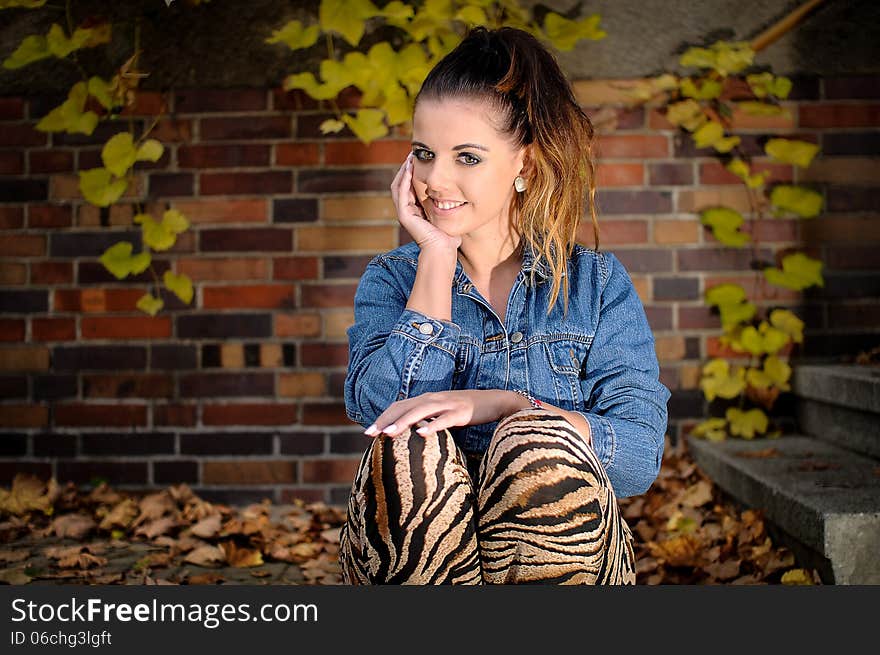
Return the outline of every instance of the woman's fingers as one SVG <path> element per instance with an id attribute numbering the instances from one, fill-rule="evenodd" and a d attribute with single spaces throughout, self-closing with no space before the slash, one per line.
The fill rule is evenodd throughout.
<path id="1" fill-rule="evenodd" d="M 409 433 L 413 426 L 430 418 L 445 415 L 455 409 L 447 402 L 421 402 L 412 407 L 399 407 L 393 412 L 386 411 L 375 420 L 377 421 L 364 432 L 370 436 L 377 436 L 384 434 L 394 437 Z"/>

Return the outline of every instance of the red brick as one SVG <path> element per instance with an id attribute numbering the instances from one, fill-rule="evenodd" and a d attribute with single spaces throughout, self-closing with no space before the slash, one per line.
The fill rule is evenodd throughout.
<path id="1" fill-rule="evenodd" d="M 95 426 L 133 427 L 146 426 L 147 407 L 143 405 L 95 404 L 75 403 L 77 404 L 56 404 L 54 408 L 54 421 L 57 426 L 78 427 Z"/>
<path id="2" fill-rule="evenodd" d="M 599 137 L 596 151 L 599 159 L 624 158 L 664 158 L 670 156 L 670 141 L 666 136 L 652 135 L 603 135 Z"/>
<path id="3" fill-rule="evenodd" d="M 349 307 L 353 306 L 357 285 L 337 284 L 332 285 L 301 285 L 301 302 L 300 306 L 304 308 L 317 307 Z"/>
<path id="4" fill-rule="evenodd" d="M 177 273 L 186 274 L 195 281 L 214 280 L 232 280 L 236 281 L 251 280 L 263 280 L 267 277 L 268 265 L 265 259 L 249 258 L 201 258 L 189 260 L 177 260 Z"/>
<path id="5" fill-rule="evenodd" d="M 315 110 L 319 108 L 319 102 L 311 97 L 303 91 L 298 89 L 289 91 L 286 91 L 281 88 L 275 88 L 272 92 L 272 110 L 294 111 Z"/>
<path id="6" fill-rule="evenodd" d="M 28 154 L 30 174 L 39 173 L 69 172 L 74 170 L 74 156 L 72 151 L 56 150 L 48 150 L 44 151 L 36 150 L 31 150 Z"/>
<path id="7" fill-rule="evenodd" d="M 303 405 L 303 416 L 302 423 L 305 425 L 328 425 L 332 426 L 347 425 L 351 425 L 351 421 L 347 417 L 344 404 L 340 403 L 312 403 Z"/>
<path id="8" fill-rule="evenodd" d="M 266 90 L 259 88 L 243 88 L 237 89 L 229 88 L 227 89 L 191 89 L 181 90 L 176 93 L 174 103 L 174 108 L 177 113 L 197 113 L 219 111 L 232 111 L 237 112 L 266 110 L 268 98 Z"/>
<path id="9" fill-rule="evenodd" d="M 350 483 L 354 480 L 358 470 L 360 459 L 347 458 L 345 459 L 331 459 L 307 460 L 302 462 L 302 483 L 327 483 L 331 482 Z"/>
<path id="10" fill-rule="evenodd" d="M 271 171 L 273 172 L 249 173 L 203 173 L 200 177 L 200 192 L 204 195 L 248 195 L 279 194 L 292 192 L 293 179 L 290 171 Z"/>
<path id="11" fill-rule="evenodd" d="M 0 206 L 0 229 L 4 229 L 19 228 L 23 226 L 24 222 L 24 213 L 22 207 Z"/>
<path id="12" fill-rule="evenodd" d="M 53 295 L 53 306 L 55 311 L 99 313 L 112 312 L 139 312 L 136 306 L 137 302 L 144 293 L 143 289 L 61 289 L 55 291 Z"/>
<path id="13" fill-rule="evenodd" d="M 225 229 L 211 229 L 201 230 L 199 234 L 201 252 L 234 252 L 255 251 L 260 253 L 271 252 L 288 252 L 292 250 L 293 237 L 292 230 L 288 228 L 250 228 L 244 229 L 229 228 Z"/>
<path id="14" fill-rule="evenodd" d="M 337 366 L 346 366 L 348 363 L 348 348 L 346 344 L 303 343 L 301 349 L 301 366 L 318 366 L 322 367 Z"/>
<path id="15" fill-rule="evenodd" d="M 173 143 L 190 142 L 192 139 L 192 121 L 183 119 L 164 119 L 159 122 L 151 133 L 151 137 L 156 139 L 164 143 Z"/>
<path id="16" fill-rule="evenodd" d="M 24 160 L 23 156 L 20 152 L 0 151 L 0 175 L 21 175 L 24 171 Z"/>
<path id="17" fill-rule="evenodd" d="M 321 319 L 319 315 L 315 314 L 288 314 L 284 313 L 274 315 L 275 325 L 274 335 L 280 337 L 318 337 L 321 333 Z"/>
<path id="18" fill-rule="evenodd" d="M 48 426 L 48 407 L 41 405 L 29 405 L 19 404 L 11 405 L 5 404 L 0 406 L 0 427 L 37 428 Z"/>
<path id="19" fill-rule="evenodd" d="M 318 278 L 318 258 L 314 257 L 286 257 L 273 259 L 273 278 L 280 280 L 291 280 L 314 279 Z"/>
<path id="20" fill-rule="evenodd" d="M 51 285 L 69 283 L 73 282 L 73 262 L 64 262 L 46 261 L 31 263 L 30 284 L 45 285 Z"/>
<path id="21" fill-rule="evenodd" d="M 191 168 L 204 169 L 228 167 L 242 167 L 269 166 L 269 146 L 253 144 L 231 144 L 229 145 L 214 145 L 180 146 L 178 150 L 178 164 L 180 168 Z"/>
<path id="22" fill-rule="evenodd" d="M 186 216 L 193 223 L 205 224 L 214 223 L 241 222 L 266 222 L 268 214 L 268 204 L 266 199 L 231 199 L 221 200 L 205 199 L 176 201 L 173 206 Z"/>
<path id="23" fill-rule="evenodd" d="M 158 426 L 168 426 L 191 427 L 195 426 L 197 421 L 197 408 L 195 405 L 173 404 L 162 404 L 153 406 L 153 425 Z"/>
<path id="24" fill-rule="evenodd" d="M 278 143 L 275 148 L 275 152 L 276 164 L 283 166 L 292 166 L 317 165 L 320 160 L 319 145 L 316 143 Z"/>
<path id="25" fill-rule="evenodd" d="M 821 104 L 802 104 L 799 109 L 799 127 L 825 128 L 840 127 L 868 127 L 880 125 L 880 104 L 844 104 L 825 103 Z"/>
<path id="26" fill-rule="evenodd" d="M 19 123 L 15 124 L 0 124 L 0 147 L 15 147 L 38 146 L 44 146 L 48 144 L 48 134 L 37 131 L 34 127 L 36 125 L 32 123 Z"/>
<path id="27" fill-rule="evenodd" d="M 205 484 L 268 484 L 291 483 L 297 482 L 296 463 L 288 460 L 250 460 L 228 461 L 210 461 L 204 462 L 202 480 Z"/>
<path id="28" fill-rule="evenodd" d="M 329 141 L 324 144 L 325 157 L 324 164 L 329 165 L 378 164 L 393 164 L 402 165 L 412 147 L 408 141 L 378 140 L 366 145 L 359 141 Z"/>
<path id="29" fill-rule="evenodd" d="M 172 336 L 172 328 L 171 317 L 162 317 L 138 316 L 134 317 L 82 317 L 81 330 L 83 338 L 92 339 L 139 339 L 168 338 Z"/>
<path id="30" fill-rule="evenodd" d="M 171 375 L 153 374 L 85 374 L 83 378 L 83 396 L 89 398 L 171 398 L 174 394 L 174 381 Z"/>
<path id="31" fill-rule="evenodd" d="M 67 227 L 72 225 L 72 213 L 70 205 L 31 205 L 28 210 L 28 226 L 31 228 L 40 228 Z"/>
<path id="32" fill-rule="evenodd" d="M 69 318 L 33 318 L 31 324 L 32 337 L 34 341 L 66 341 L 76 339 L 76 323 L 75 319 Z"/>
<path id="33" fill-rule="evenodd" d="M 46 251 L 46 237 L 42 235 L 28 234 L 20 234 L 16 235 L 8 235 L 0 240 L 0 255 L 5 256 L 19 257 L 40 256 L 45 255 Z"/>
<path id="34" fill-rule="evenodd" d="M 713 161 L 701 163 L 699 168 L 700 184 L 744 184 L 741 179 L 728 171 L 722 164 Z M 754 162 L 751 168 L 753 174 L 767 171 L 770 175 L 765 179 L 767 184 L 778 182 L 791 182 L 793 178 L 792 166 L 788 165 L 763 162 Z"/>
<path id="35" fill-rule="evenodd" d="M 690 162 L 684 163 L 657 162 L 649 164 L 649 170 L 650 184 L 656 186 L 684 186 L 693 184 L 693 168 Z"/>
<path id="36" fill-rule="evenodd" d="M 24 101 L 22 98 L 6 97 L 4 98 L 0 98 L 0 120 L 18 120 L 24 118 Z"/>
<path id="37" fill-rule="evenodd" d="M 235 404 L 204 404 L 202 420 L 204 425 L 290 425 L 298 422 L 298 405 L 290 403 L 250 403 L 244 404 L 239 403 Z"/>
<path id="38" fill-rule="evenodd" d="M 27 284 L 27 264 L 23 263 L 17 263 L 9 261 L 4 262 L 0 260 L 0 286 L 4 286 L 23 285 Z"/>
<path id="39" fill-rule="evenodd" d="M 121 113 L 122 116 L 156 116 L 168 112 L 168 101 L 162 93 L 139 90 L 135 95 L 135 103 L 131 106 L 126 106 Z"/>
<path id="40" fill-rule="evenodd" d="M 629 186 L 640 186 L 644 184 L 644 166 L 640 163 L 603 163 L 597 166 L 597 184 L 600 188 L 604 187 Z"/>
<path id="41" fill-rule="evenodd" d="M 203 141 L 222 140 L 239 140 L 286 139 L 291 137 L 291 117 L 284 115 L 277 116 L 254 116 L 230 118 L 209 118 L 200 120 L 200 136 Z"/>
<path id="42" fill-rule="evenodd" d="M 295 305 L 294 290 L 292 286 L 287 284 L 271 285 L 230 286 L 214 287 L 207 286 L 203 288 L 203 307 L 207 309 L 220 308 L 251 308 L 292 309 Z"/>
<path id="43" fill-rule="evenodd" d="M 677 309 L 678 313 L 678 323 L 677 325 L 679 330 L 699 329 L 719 329 L 721 326 L 719 316 L 712 313 L 709 307 L 705 306 L 687 306 L 679 305 Z"/>
<path id="44" fill-rule="evenodd" d="M 6 319 L 0 318 L 0 341 L 12 342 L 13 341 L 23 341 L 25 338 L 25 323 L 23 319 Z"/>
<path id="45" fill-rule="evenodd" d="M 647 242 L 647 222 L 640 220 L 600 220 L 600 244 L 605 245 L 639 244 Z M 582 220 L 578 230 L 578 237 L 585 242 L 592 242 L 592 224 Z"/>

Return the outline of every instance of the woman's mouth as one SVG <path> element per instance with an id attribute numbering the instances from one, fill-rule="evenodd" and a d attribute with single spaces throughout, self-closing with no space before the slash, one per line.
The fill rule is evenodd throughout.
<path id="1" fill-rule="evenodd" d="M 466 205 L 468 202 L 458 201 L 441 201 L 431 198 L 431 202 L 436 213 L 442 216 L 452 214 L 458 209 Z"/>

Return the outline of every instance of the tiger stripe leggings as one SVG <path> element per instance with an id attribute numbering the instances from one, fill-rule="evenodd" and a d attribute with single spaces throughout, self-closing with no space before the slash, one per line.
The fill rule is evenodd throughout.
<path id="1" fill-rule="evenodd" d="M 424 437 L 412 430 L 409 437 L 377 436 L 363 456 L 349 496 L 348 515 L 340 534 L 340 560 L 345 584 L 635 584 L 635 560 L 630 529 L 621 515 L 607 475 L 593 451 L 565 419 L 551 411 L 528 408 L 500 420 L 483 458 L 469 462 L 446 429 Z"/>

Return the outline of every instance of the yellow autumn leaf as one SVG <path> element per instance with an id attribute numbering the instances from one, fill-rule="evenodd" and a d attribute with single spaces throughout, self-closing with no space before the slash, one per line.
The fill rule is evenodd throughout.
<path id="1" fill-rule="evenodd" d="M 147 293 L 138 300 L 136 304 L 137 308 L 151 316 L 155 316 L 162 308 L 164 304 L 161 298 L 156 298 L 151 294 Z"/>
<path id="2" fill-rule="evenodd" d="M 45 36 L 39 35 L 32 35 L 24 38 L 16 50 L 8 57 L 3 62 L 3 67 L 12 70 L 20 68 L 32 63 L 51 56 Z"/>
<path id="3" fill-rule="evenodd" d="M 729 424 L 731 435 L 741 436 L 745 439 L 751 439 L 760 434 L 764 434 L 767 430 L 768 424 L 768 419 L 765 413 L 761 410 L 756 408 L 746 411 L 741 410 L 735 407 L 731 407 L 726 410 L 725 414 Z"/>
<path id="4" fill-rule="evenodd" d="M 813 285 L 824 286 L 824 280 L 821 274 L 823 263 L 802 253 L 793 253 L 783 258 L 782 269 L 770 267 L 764 269 L 765 278 L 772 284 L 797 291 L 802 290 Z"/>
<path id="5" fill-rule="evenodd" d="M 725 245 L 733 247 L 740 247 L 751 240 L 751 236 L 738 230 L 745 220 L 740 213 L 727 207 L 714 207 L 701 211 L 700 216 L 701 223 L 711 228 L 715 237 Z"/>
<path id="6" fill-rule="evenodd" d="M 124 177 L 128 171 L 134 164 L 137 158 L 137 150 L 135 149 L 132 135 L 128 132 L 122 132 L 113 136 L 107 141 L 102 150 L 101 156 L 106 169 L 118 177 Z"/>
<path id="7" fill-rule="evenodd" d="M 333 31 L 338 33 L 352 46 L 358 45 L 364 33 L 366 20 L 383 14 L 370 0 L 321 0 L 319 8 L 319 21 L 321 29 L 325 32 Z"/>
<path id="8" fill-rule="evenodd" d="M 177 209 L 169 209 L 164 212 L 162 222 L 170 232 L 176 235 L 185 231 L 190 227 L 190 223 L 186 217 Z"/>
<path id="9" fill-rule="evenodd" d="M 770 323 L 790 336 L 795 343 L 803 343 L 803 334 L 804 322 L 789 310 L 783 309 L 775 309 L 769 314 Z"/>
<path id="10" fill-rule="evenodd" d="M 746 80 L 755 96 L 759 98 L 763 98 L 771 95 L 783 99 L 787 97 L 792 87 L 792 83 L 790 79 L 781 76 L 777 77 L 767 71 L 763 73 L 747 75 Z"/>
<path id="11" fill-rule="evenodd" d="M 792 374 L 792 370 L 789 364 L 774 355 L 770 355 L 765 359 L 764 366 L 764 373 L 774 386 L 778 388 L 782 391 L 790 391 L 790 386 L 788 383 Z"/>
<path id="12" fill-rule="evenodd" d="M 345 128 L 345 123 L 336 119 L 327 119 L 320 124 L 319 128 L 322 134 L 338 133 L 340 131 Z"/>
<path id="13" fill-rule="evenodd" d="M 295 20 L 290 21 L 280 29 L 274 31 L 272 35 L 264 41 L 269 44 L 282 43 L 288 46 L 291 50 L 296 50 L 310 47 L 317 42 L 320 32 L 320 28 L 317 24 L 304 28 L 300 20 Z"/>
<path id="14" fill-rule="evenodd" d="M 413 7 L 398 0 L 393 0 L 380 10 L 381 14 L 390 25 L 400 26 L 413 17 L 414 13 Z"/>
<path id="15" fill-rule="evenodd" d="M 284 90 L 289 91 L 295 89 L 303 89 L 308 95 L 317 100 L 323 100 L 335 98 L 344 87 L 326 83 L 318 83 L 311 71 L 287 76 L 283 83 Z"/>
<path id="16" fill-rule="evenodd" d="M 46 4 L 47 0 L 0 0 L 0 9 L 15 8 L 37 8 Z"/>
<path id="17" fill-rule="evenodd" d="M 725 167 L 726 169 L 741 179 L 750 189 L 758 188 L 764 184 L 769 172 L 765 171 L 760 173 L 753 174 L 748 164 L 739 157 L 734 157 Z"/>
<path id="18" fill-rule="evenodd" d="M 136 161 L 146 161 L 157 162 L 161 157 L 164 151 L 164 147 L 162 143 L 155 139 L 146 139 L 138 148 L 136 154 Z"/>
<path id="19" fill-rule="evenodd" d="M 70 133 L 92 134 L 99 121 L 99 117 L 93 111 L 83 112 L 88 96 L 88 91 L 85 83 L 79 82 L 72 87 L 65 102 L 51 111 L 37 123 L 36 130 L 50 132 L 64 131 Z"/>
<path id="20" fill-rule="evenodd" d="M 150 253 L 146 251 L 132 256 L 133 246 L 130 242 L 118 242 L 104 251 L 99 260 L 117 279 L 122 279 L 131 274 L 137 275 L 146 270 L 151 261 Z"/>
<path id="21" fill-rule="evenodd" d="M 373 141 L 383 137 L 388 133 L 388 129 L 384 123 L 384 112 L 377 109 L 359 109 L 354 117 L 348 114 L 343 114 L 343 120 L 357 137 L 363 142 L 368 145 Z"/>
<path id="22" fill-rule="evenodd" d="M 695 436 L 705 438 L 710 441 L 721 441 L 725 439 L 727 435 L 726 429 L 727 423 L 727 419 L 715 417 L 707 419 L 694 427 L 690 433 Z"/>
<path id="23" fill-rule="evenodd" d="M 477 25 L 485 25 L 489 22 L 485 12 L 482 8 L 472 5 L 466 5 L 458 10 L 458 11 L 453 18 L 470 26 Z"/>
<path id="24" fill-rule="evenodd" d="M 103 79 L 97 76 L 92 76 L 89 80 L 87 86 L 88 94 L 96 98 L 101 105 L 106 109 L 111 109 L 114 104 L 113 97 L 111 91 L 110 84 Z"/>
<path id="25" fill-rule="evenodd" d="M 774 138 L 767 141 L 764 148 L 765 152 L 776 160 L 796 165 L 802 168 L 807 168 L 820 148 L 815 144 L 803 141 L 780 138 Z"/>
<path id="26" fill-rule="evenodd" d="M 166 287 L 171 291 L 182 301 L 188 305 L 191 301 L 193 296 L 193 289 L 192 280 L 184 274 L 177 275 L 169 270 L 163 274 L 163 281 Z"/>
<path id="27" fill-rule="evenodd" d="M 410 98 L 402 87 L 399 84 L 395 83 L 383 90 L 385 99 L 379 108 L 386 113 L 387 119 L 389 125 L 397 125 L 405 122 L 409 120 L 412 114 L 412 108 Z"/>
<path id="28" fill-rule="evenodd" d="M 766 321 L 761 321 L 758 330 L 761 335 L 764 345 L 764 351 L 768 354 L 773 354 L 777 352 L 786 345 L 787 345 L 790 339 L 787 333 L 773 326 Z"/>
<path id="29" fill-rule="evenodd" d="M 739 109 L 748 115 L 763 116 L 772 116 L 791 117 L 790 112 L 781 106 L 765 102 L 755 101 L 741 101 L 736 104 Z"/>
<path id="30" fill-rule="evenodd" d="M 144 243 L 152 249 L 158 251 L 165 251 L 170 249 L 176 243 L 176 236 L 164 222 L 157 222 L 149 214 L 139 214 L 136 221 L 141 224 Z"/>
<path id="31" fill-rule="evenodd" d="M 745 371 L 740 366 L 731 372 L 729 363 L 725 359 L 715 358 L 706 364 L 702 370 L 702 378 L 700 382 L 700 386 L 707 400 L 711 401 L 718 397 L 729 399 L 737 397 L 745 388 Z"/>
<path id="32" fill-rule="evenodd" d="M 813 578 L 807 570 L 802 568 L 790 570 L 784 573 L 781 578 L 781 583 L 785 585 L 813 585 L 814 583 Z"/>
<path id="33" fill-rule="evenodd" d="M 106 207 L 118 200 L 126 190 L 128 182 L 124 179 L 114 179 L 110 171 L 105 168 L 98 168 L 79 172 L 80 179 L 79 186 L 84 198 L 89 202 L 100 207 Z"/>
<path id="34" fill-rule="evenodd" d="M 757 310 L 754 304 L 746 301 L 746 295 L 744 290 L 741 286 L 732 284 L 721 284 L 706 291 L 705 298 L 708 305 L 718 307 L 723 330 L 731 330 L 737 325 L 751 319 L 755 314 Z"/>
<path id="35" fill-rule="evenodd" d="M 571 20 L 552 11 L 546 14 L 544 21 L 543 28 L 547 37 L 558 50 L 569 51 L 573 49 L 577 41 L 581 39 L 599 40 L 608 36 L 606 32 L 600 28 L 601 15 L 595 14 L 576 20 Z"/>
<path id="36" fill-rule="evenodd" d="M 681 91 L 684 96 L 698 100 L 710 100 L 719 97 L 722 91 L 722 86 L 717 80 L 705 79 L 699 88 L 692 78 L 684 78 L 680 84 Z"/>
<path id="37" fill-rule="evenodd" d="M 679 62 L 681 66 L 713 69 L 723 76 L 738 72 L 752 64 L 754 57 L 754 52 L 747 42 L 729 42 L 719 41 L 707 48 L 696 47 L 690 48 L 680 57 Z"/>
<path id="38" fill-rule="evenodd" d="M 770 199 L 776 210 L 777 215 L 787 212 L 792 212 L 803 218 L 809 218 L 814 217 L 820 213 L 823 201 L 820 193 L 804 187 L 791 185 L 777 185 L 771 192 Z"/>
<path id="39" fill-rule="evenodd" d="M 723 126 L 719 123 L 715 121 L 709 121 L 693 133 L 693 137 L 696 147 L 703 148 L 710 146 L 724 136 Z"/>

